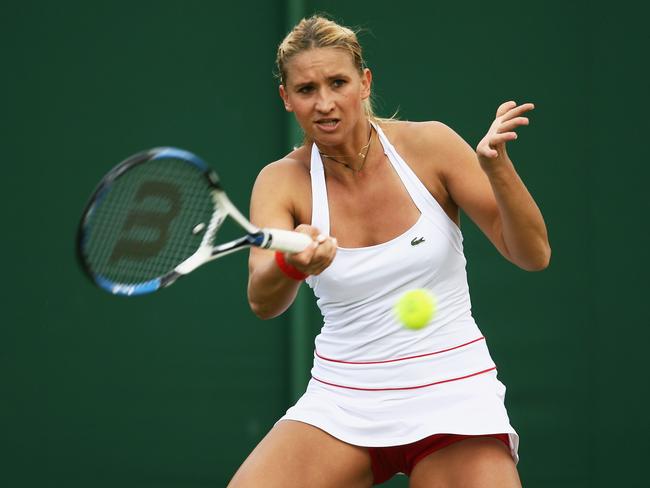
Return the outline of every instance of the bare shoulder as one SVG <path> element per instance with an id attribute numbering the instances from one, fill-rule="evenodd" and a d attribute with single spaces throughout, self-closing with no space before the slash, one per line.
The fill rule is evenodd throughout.
<path id="1" fill-rule="evenodd" d="M 280 159 L 272 162 L 263 167 L 259 174 L 257 179 L 278 178 L 299 178 L 309 174 L 309 163 L 305 156 L 305 149 L 301 146 Z"/>
<path id="2" fill-rule="evenodd" d="M 302 147 L 295 150 L 278 160 L 270 163 L 263 167 L 256 179 L 251 196 L 251 220 L 258 225 L 270 225 L 266 222 L 255 222 L 258 217 L 266 218 L 267 211 L 288 212 L 296 223 L 301 223 L 307 211 L 312 212 L 307 207 L 311 200 L 311 189 L 309 167 L 309 159 L 304 154 L 309 152 Z"/>
<path id="3" fill-rule="evenodd" d="M 425 122 L 392 122 L 386 125 L 386 131 L 387 135 L 398 151 L 411 165 L 414 170 L 432 192 L 440 193 L 440 186 L 436 189 L 437 183 L 447 189 L 451 179 L 461 177 L 469 172 L 474 173 L 479 167 L 475 152 L 465 140 L 449 126 L 439 121 L 429 121 Z"/>
<path id="4" fill-rule="evenodd" d="M 421 122 L 405 121 L 389 121 L 380 125 L 394 145 L 402 147 L 419 152 L 426 151 L 430 154 L 435 154 L 441 151 L 447 152 L 449 150 L 453 151 L 457 149 L 459 145 L 466 145 L 465 141 L 451 128 L 442 122 L 438 121 L 425 121 Z"/>
<path id="5" fill-rule="evenodd" d="M 305 158 L 305 149 L 300 147 L 278 160 L 270 163 L 263 167 L 257 177 L 253 192 L 269 187 L 280 193 L 285 189 L 295 188 L 296 185 L 300 186 L 310 179 L 309 170 L 309 159 Z"/>
<path id="6" fill-rule="evenodd" d="M 432 178 L 444 179 L 446 173 L 461 164 L 465 164 L 469 161 L 475 159 L 474 151 L 470 147 L 456 132 L 444 123 L 437 121 L 414 122 L 408 121 L 391 121 L 381 124 L 388 138 L 405 160 L 425 183 Z"/>
<path id="7" fill-rule="evenodd" d="M 412 169 L 431 194 L 438 202 L 453 222 L 459 223 L 458 202 L 453 194 L 452 182 L 462 180 L 463 175 L 467 173 L 468 168 L 473 172 L 472 166 L 478 166 L 474 152 L 466 142 L 452 129 L 444 123 L 437 121 L 416 122 L 404 121 L 390 121 L 380 125 L 397 151 Z"/>

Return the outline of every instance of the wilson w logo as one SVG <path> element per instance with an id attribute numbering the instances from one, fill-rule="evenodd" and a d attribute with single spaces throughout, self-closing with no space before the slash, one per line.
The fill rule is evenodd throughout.
<path id="1" fill-rule="evenodd" d="M 129 213 L 120 232 L 120 237 L 113 250 L 108 262 L 113 263 L 125 258 L 140 260 L 146 259 L 157 255 L 163 247 L 168 239 L 169 227 L 174 218 L 179 214 L 181 207 L 181 196 L 177 186 L 170 183 L 158 181 L 146 181 L 141 184 L 135 195 L 135 202 L 141 204 L 147 199 L 156 199 L 167 202 L 166 208 L 153 210 L 133 209 Z M 132 235 L 132 231 L 139 228 L 154 230 L 155 238 L 150 240 L 135 239 L 127 236 Z"/>

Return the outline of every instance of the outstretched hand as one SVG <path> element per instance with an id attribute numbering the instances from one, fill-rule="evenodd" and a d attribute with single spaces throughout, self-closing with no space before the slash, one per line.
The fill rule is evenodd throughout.
<path id="1" fill-rule="evenodd" d="M 498 160 L 507 157 L 506 148 L 506 143 L 513 140 L 517 139 L 516 129 L 521 126 L 525 126 L 529 124 L 529 119 L 521 115 L 534 109 L 534 104 L 530 103 L 519 105 L 513 101 L 509 101 L 500 105 L 496 113 L 496 117 L 487 133 L 477 146 L 476 151 L 481 166 L 485 169 Z"/>

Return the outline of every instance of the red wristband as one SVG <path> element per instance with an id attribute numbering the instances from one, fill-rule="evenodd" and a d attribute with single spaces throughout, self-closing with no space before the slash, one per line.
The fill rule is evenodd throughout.
<path id="1" fill-rule="evenodd" d="M 285 261 L 284 255 L 285 254 L 277 250 L 275 254 L 275 259 L 278 266 L 283 273 L 288 277 L 298 281 L 302 281 L 306 279 L 308 275 L 303 273 L 293 266 Z"/>

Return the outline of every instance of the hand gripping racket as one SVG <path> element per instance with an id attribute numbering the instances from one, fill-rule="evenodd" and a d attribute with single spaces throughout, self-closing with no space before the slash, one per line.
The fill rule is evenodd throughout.
<path id="1" fill-rule="evenodd" d="M 102 179 L 87 204 L 80 223 L 77 238 L 77 253 L 83 268 L 95 284 L 104 290 L 117 295 L 139 295 L 153 292 L 171 284 L 178 278 L 191 272 L 203 264 L 238 250 L 253 246 L 288 252 L 301 252 L 313 241 L 308 235 L 285 230 L 257 228 L 246 219 L 231 202 L 222 188 L 217 175 L 197 156 L 187 151 L 170 147 L 156 148 L 133 155 L 115 167 Z M 213 244 L 216 233 L 228 215 L 247 232 L 243 237 L 217 245 Z"/>

